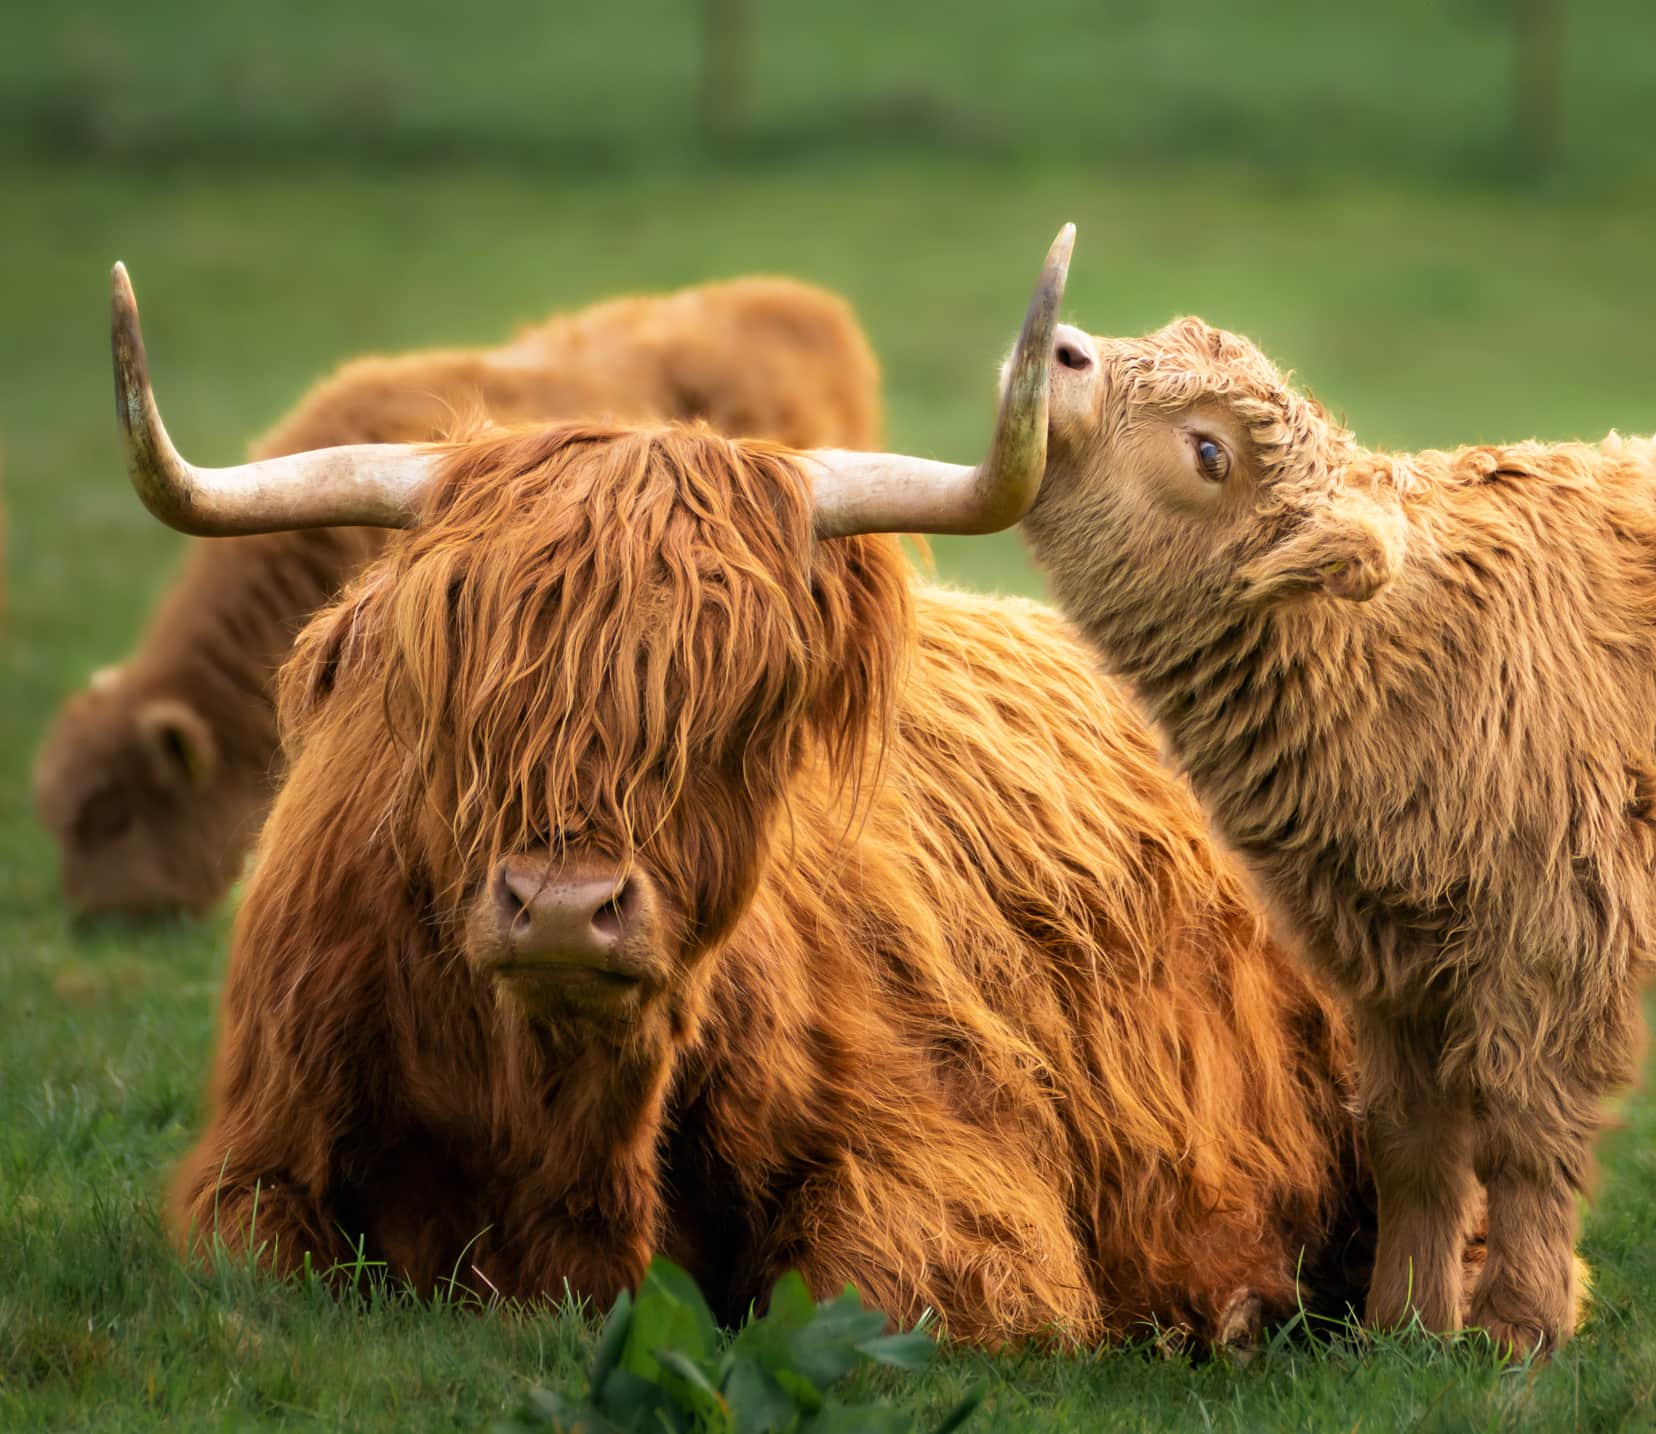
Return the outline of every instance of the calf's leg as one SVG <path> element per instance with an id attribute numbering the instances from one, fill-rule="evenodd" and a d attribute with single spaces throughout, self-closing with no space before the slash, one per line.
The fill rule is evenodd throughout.
<path id="1" fill-rule="evenodd" d="M 1589 1093 L 1559 1089 L 1525 1104 L 1490 1097 L 1478 1101 L 1475 1126 L 1475 1167 L 1488 1196 L 1487 1259 L 1468 1311 L 1468 1323 L 1486 1330 L 1499 1349 L 1519 1357 L 1550 1354 L 1566 1341 L 1574 1329 L 1577 1307 L 1576 1240 L 1577 1196 L 1584 1182 L 1597 1103 Z"/>
<path id="2" fill-rule="evenodd" d="M 1437 1083 L 1437 1034 L 1405 1024 L 1359 1020 L 1358 1049 L 1364 1104 L 1365 1129 L 1378 1197 L 1379 1220 L 1374 1272 L 1366 1307 L 1366 1322 L 1377 1327 L 1400 1327 L 1416 1315 L 1426 1329 L 1447 1334 L 1460 1327 L 1462 1260 L 1474 1195 L 1470 1102 L 1464 1093 Z"/>

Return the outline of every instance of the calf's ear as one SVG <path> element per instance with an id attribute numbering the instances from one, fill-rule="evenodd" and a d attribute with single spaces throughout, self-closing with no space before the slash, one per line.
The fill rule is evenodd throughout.
<path id="1" fill-rule="evenodd" d="M 1283 540 L 1241 569 L 1244 596 L 1250 600 L 1271 599 L 1295 595 L 1321 594 L 1359 603 L 1371 599 L 1394 578 L 1402 563 L 1401 524 L 1368 500 L 1351 500 L 1318 510 Z"/>
<path id="2" fill-rule="evenodd" d="M 139 738 L 157 781 L 167 787 L 204 786 L 211 780 L 218 767 L 217 743 L 208 724 L 197 710 L 184 701 L 170 698 L 153 698 L 140 705 L 135 718 Z"/>

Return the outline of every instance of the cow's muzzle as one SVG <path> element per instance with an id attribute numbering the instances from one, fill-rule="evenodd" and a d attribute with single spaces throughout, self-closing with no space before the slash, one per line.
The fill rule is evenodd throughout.
<path id="1" fill-rule="evenodd" d="M 625 871 L 599 859 L 572 857 L 552 862 L 545 854 L 524 854 L 504 857 L 494 869 L 481 918 L 487 931 L 488 971 L 499 978 L 545 985 L 632 987 L 648 975 L 661 938 L 661 903 L 649 876 L 637 869 Z"/>

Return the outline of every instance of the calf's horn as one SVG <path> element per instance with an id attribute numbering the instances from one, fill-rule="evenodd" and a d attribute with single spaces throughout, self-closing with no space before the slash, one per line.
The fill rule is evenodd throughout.
<path id="1" fill-rule="evenodd" d="M 220 469 L 198 468 L 182 458 L 167 435 L 152 393 L 136 304 L 125 268 L 117 262 L 112 275 L 112 341 L 117 409 L 131 482 L 150 513 L 173 528 L 200 536 L 242 535 L 312 527 L 354 525 L 400 528 L 415 525 L 440 458 L 419 446 L 393 444 L 338 446 Z M 813 486 L 816 532 L 824 539 L 876 532 L 984 533 L 1006 528 L 1023 516 L 1037 494 L 1045 466 L 1049 383 L 1054 331 L 1074 238 L 1074 225 L 1065 225 L 1049 252 L 1015 350 L 989 453 L 981 465 L 968 467 L 891 454 L 819 450 L 804 454 Z"/>
<path id="2" fill-rule="evenodd" d="M 981 534 L 1003 530 L 1021 519 L 1035 500 L 1045 471 L 1050 377 L 1057 312 L 1063 296 L 1076 228 L 1067 223 L 1051 245 L 1014 350 L 989 452 L 980 465 L 969 467 L 898 455 L 818 450 L 807 455 L 812 474 L 818 536 L 828 538 L 878 532 L 920 532 L 938 534 Z"/>
<path id="3" fill-rule="evenodd" d="M 122 430 L 129 477 L 148 510 L 165 524 L 196 536 L 224 536 L 341 525 L 408 527 L 417 520 L 420 492 L 436 470 L 434 457 L 399 443 L 340 446 L 222 468 L 198 468 L 182 458 L 168 436 L 153 396 L 135 299 L 124 265 L 116 262 L 112 275 L 112 340 L 117 416 Z"/>

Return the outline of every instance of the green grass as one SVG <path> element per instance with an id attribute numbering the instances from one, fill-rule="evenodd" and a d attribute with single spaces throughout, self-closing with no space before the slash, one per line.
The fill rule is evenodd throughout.
<path id="1" fill-rule="evenodd" d="M 885 0 L 751 0 L 754 61 L 746 125 L 723 149 L 736 162 L 835 152 L 970 153 L 1014 167 L 1060 159 L 1112 171 L 1216 156 L 1292 182 L 1350 172 L 1502 183 L 1517 176 L 1515 0 L 1396 0 L 1385 6 L 1316 5 L 1305 0 L 1187 0 L 1156 6 L 1069 0 L 887 4 Z M 679 162 L 699 149 L 700 0 L 471 1 L 290 0 L 280 5 L 221 5 L 208 0 L 81 0 L 69 10 L 45 0 L 14 0 L 0 57 L 0 152 L 107 157 L 153 165 L 178 159 L 349 156 L 396 163 L 512 160 L 599 173 Z M 1656 15 L 1644 0 L 1566 0 L 1561 50 L 1562 119 L 1552 180 L 1600 193 L 1655 178 L 1649 70 Z"/>
<path id="2" fill-rule="evenodd" d="M 350 169 L 154 170 L 13 160 L 0 173 L 0 428 L 10 519 L 10 632 L 0 640 L 0 1395 L 0 1429 L 237 1427 L 277 1422 L 336 1429 L 481 1427 L 537 1380 L 577 1385 L 591 1338 L 578 1317 L 429 1309 L 391 1298 L 366 1309 L 229 1270 L 187 1275 L 165 1251 L 154 1212 L 166 1170 L 188 1142 L 208 1053 L 228 918 L 197 926 L 73 931 L 55 901 L 50 855 L 27 810 L 27 762 L 61 695 L 127 646 L 179 543 L 146 519 L 118 473 L 108 387 L 105 274 L 116 256 L 132 266 L 163 404 L 179 444 L 205 462 L 224 460 L 342 356 L 368 348 L 487 340 L 518 320 L 609 293 L 757 269 L 796 271 L 844 290 L 862 309 L 887 369 L 893 442 L 940 455 L 967 456 L 987 429 L 989 381 L 1048 239 L 1064 218 L 1082 226 L 1068 310 L 1095 330 L 1138 331 L 1185 310 L 1246 330 L 1296 367 L 1372 441 L 1402 445 L 1649 428 L 1656 419 L 1651 246 L 1656 200 L 1456 193 L 1394 184 L 1274 184 L 1212 166 L 1121 176 L 1075 161 L 1027 172 L 968 160 L 834 157 L 783 168 L 565 175 L 451 169 L 374 176 Z M 1584 1247 L 1601 1280 L 1592 1325 L 1550 1369 L 1500 1372 L 1479 1348 L 1390 1339 L 1375 1347 L 1281 1345 L 1241 1368 L 1132 1353 L 1070 1358 L 956 1352 L 918 1384 L 881 1384 L 936 1415 L 982 1376 L 993 1386 L 979 1429 L 1645 1429 L 1656 1418 L 1656 1106 L 1639 1098 L 1609 1140 Z M 1039 583 L 1010 538 L 938 545 L 944 573 L 966 582 L 1031 591 Z"/>

